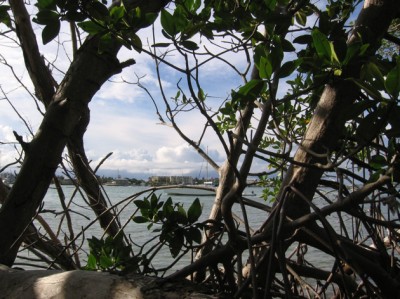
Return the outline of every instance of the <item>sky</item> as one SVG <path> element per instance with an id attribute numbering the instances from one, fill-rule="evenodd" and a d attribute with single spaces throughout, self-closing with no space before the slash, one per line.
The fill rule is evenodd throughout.
<path id="1" fill-rule="evenodd" d="M 111 78 L 94 97 L 89 106 L 91 113 L 91 120 L 84 138 L 86 151 L 93 168 L 109 153 L 113 153 L 100 168 L 99 174 L 114 177 L 120 176 L 146 179 L 153 175 L 189 175 L 195 177 L 217 177 L 217 173 L 207 166 L 203 159 L 189 146 L 181 138 L 170 126 L 162 124 L 156 112 L 156 106 L 166 121 L 164 104 L 155 70 L 155 62 L 149 55 L 124 48 L 118 56 L 121 62 L 133 58 L 137 63 Z M 20 150 L 12 131 L 15 131 L 29 141 L 37 130 L 42 120 L 43 108 L 39 109 L 32 95 L 34 91 L 27 72 L 24 67 L 22 54 L 15 41 L 0 34 L 0 111 L 0 169 L 17 158 Z M 229 95 L 232 89 L 236 89 L 243 84 L 242 78 L 221 60 L 214 59 L 200 67 L 200 81 L 205 92 L 208 96 L 207 103 L 215 111 Z M 51 66 L 54 78 L 60 82 L 71 61 L 71 44 L 67 26 L 63 26 L 58 39 L 44 46 L 41 42 L 41 27 L 33 22 L 41 52 Z M 180 127 L 192 140 L 197 141 L 203 132 L 204 118 L 197 112 L 178 114 L 177 120 Z M 184 75 L 165 65 L 160 65 L 162 87 L 167 100 L 176 96 L 178 81 L 185 90 Z M 220 166 L 225 159 L 225 155 L 216 135 L 208 128 L 201 146 Z M 230 52 L 221 57 L 242 71 L 247 67 L 246 55 Z M 184 67 L 185 61 L 179 53 L 173 51 L 167 53 L 166 58 L 173 66 Z M 146 50 L 152 42 L 152 27 L 138 31 Z M 222 51 L 202 38 L 200 45 L 202 50 Z M 162 42 L 166 39 L 161 34 L 161 25 L 156 20 L 154 31 L 158 42 Z M 266 164 L 256 160 L 253 171 L 261 171 L 266 169 Z M 150 92 L 151 97 L 137 84 L 138 80 Z M 281 91 L 286 93 L 287 85 L 282 85 Z M 3 33 L 7 28 L 1 25 L 0 28 Z M 316 1 L 320 5 L 325 1 Z"/>
<path id="2" fill-rule="evenodd" d="M 155 71 L 155 62 L 149 55 L 124 48 L 117 57 L 122 61 L 133 58 L 137 63 L 110 79 L 99 91 L 90 103 L 91 121 L 84 138 L 87 154 L 94 168 L 109 152 L 113 153 L 100 168 L 100 175 L 145 178 L 154 175 L 190 175 L 196 177 L 216 177 L 217 175 L 192 148 L 187 145 L 170 126 L 161 123 L 156 111 L 155 105 L 146 91 L 136 84 L 140 77 L 140 82 L 151 94 L 165 120 L 165 109 Z M 0 36 L 0 124 L 0 169 L 17 158 L 20 150 L 12 131 L 15 131 L 29 141 L 37 130 L 42 120 L 43 107 L 39 110 L 33 96 L 34 91 L 27 72 L 24 67 L 22 53 L 13 40 Z M 215 60 L 201 68 L 201 82 L 206 93 L 211 97 L 209 102 L 215 109 L 230 93 L 230 89 L 235 89 L 243 82 L 223 62 Z M 48 62 L 54 63 L 56 67 L 52 68 L 53 75 L 59 84 L 71 60 L 68 27 L 62 27 L 59 39 L 45 46 L 40 42 L 41 27 L 33 23 L 41 51 Z M 198 140 L 202 132 L 204 120 L 198 113 L 189 112 L 178 116 L 177 120 L 183 131 L 193 140 Z M 177 92 L 177 84 L 181 78 L 184 83 L 184 75 L 166 66 L 160 66 L 161 81 L 167 99 L 175 96 Z M 218 164 L 222 164 L 225 156 L 215 134 L 207 133 L 202 147 Z M 242 69 L 247 64 L 243 55 L 229 54 L 224 57 Z M 184 67 L 184 61 L 178 53 L 172 52 L 167 55 L 168 61 L 177 66 Z M 151 42 L 152 27 L 139 31 L 144 47 Z M 154 29 L 160 41 L 164 38 L 159 34 L 161 27 L 157 21 Z M 1 26 L 1 32 L 5 31 L 7 27 Z M 209 49 L 216 48 L 208 44 Z"/>

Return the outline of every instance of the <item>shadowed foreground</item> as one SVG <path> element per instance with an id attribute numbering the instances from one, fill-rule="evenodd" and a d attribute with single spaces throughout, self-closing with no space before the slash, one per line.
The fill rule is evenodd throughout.
<path id="1" fill-rule="evenodd" d="M 124 277 L 102 272 L 82 271 L 78 270 L 74 271 L 40 270 L 25 271 L 10 269 L 3 265 L 0 274 L 0 292 L 2 298 L 31 298 L 40 299 L 55 298 L 118 299 L 122 299 L 179 298 L 218 298 L 218 297 L 206 294 L 202 290 L 186 281 L 176 281 L 172 282 L 150 277 L 137 275 Z"/>

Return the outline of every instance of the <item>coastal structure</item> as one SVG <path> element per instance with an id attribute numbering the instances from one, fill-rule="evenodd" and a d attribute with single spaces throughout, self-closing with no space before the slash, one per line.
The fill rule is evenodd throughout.
<path id="1" fill-rule="evenodd" d="M 149 184 L 153 186 L 173 185 L 189 185 L 193 184 L 193 177 L 189 176 L 151 176 L 149 179 Z"/>
<path id="2" fill-rule="evenodd" d="M 105 183 L 104 185 L 109 186 L 127 186 L 131 185 L 131 182 L 127 179 L 121 178 L 119 177 L 117 178 Z"/>

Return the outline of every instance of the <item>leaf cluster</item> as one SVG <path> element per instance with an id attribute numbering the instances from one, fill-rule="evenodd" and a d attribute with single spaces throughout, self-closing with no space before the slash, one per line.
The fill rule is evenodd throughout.
<path id="1" fill-rule="evenodd" d="M 11 28 L 11 18 L 9 13 L 10 9 L 10 7 L 9 5 L 5 5 L 1 4 L 4 2 L 1 2 L 0 9 L 0 23 L 2 23 L 6 25 L 7 27 Z"/>
<path id="2" fill-rule="evenodd" d="M 173 203 L 172 198 L 169 197 L 165 202 L 161 200 L 159 196 L 154 194 L 150 197 L 142 200 L 137 200 L 134 202 L 140 211 L 141 215 L 133 217 L 132 220 L 137 223 L 148 223 L 147 227 L 149 230 L 155 225 L 156 227 L 153 232 L 160 232 L 159 241 L 168 246 L 172 257 L 176 257 L 180 252 L 183 247 L 191 247 L 195 243 L 201 243 L 201 235 L 203 224 L 197 222 L 202 212 L 202 207 L 198 198 L 197 197 L 186 211 L 181 203 Z"/>
<path id="3" fill-rule="evenodd" d="M 77 23 L 80 28 L 90 35 L 101 35 L 101 40 L 100 51 L 108 48 L 112 42 L 117 41 L 130 49 L 134 48 L 135 50 L 140 51 L 142 47 L 141 39 L 136 35 L 136 31 L 141 28 L 144 28 L 152 24 L 157 19 L 157 14 L 152 12 L 143 12 L 139 6 L 131 7 L 127 7 L 122 4 L 117 5 L 113 5 L 108 9 L 106 1 L 89 0 L 83 1 L 53 0 L 39 0 L 36 5 L 38 12 L 34 18 L 33 21 L 44 26 L 42 33 L 42 39 L 44 44 L 48 43 L 58 36 L 61 26 L 61 22 L 65 21 Z"/>
<path id="4" fill-rule="evenodd" d="M 98 270 L 112 272 L 134 272 L 139 266 L 142 259 L 138 256 L 131 256 L 132 249 L 130 245 L 124 245 L 122 238 L 122 234 L 115 237 L 109 236 L 104 239 L 99 239 L 93 236 L 88 241 L 90 251 L 88 258 L 87 265 L 85 266 L 85 270 L 97 271 Z"/>
<path id="5" fill-rule="evenodd" d="M 199 47 L 196 42 L 189 39 L 199 32 L 207 34 L 205 26 L 206 21 L 210 18 L 210 9 L 206 7 L 200 11 L 201 1 L 199 0 L 187 0 L 185 1 L 177 1 L 175 11 L 171 14 L 168 10 L 164 9 L 161 12 L 161 17 L 162 33 L 166 38 L 188 50 L 197 50 Z M 160 44 L 155 44 L 156 47 L 163 47 L 168 46 L 172 43 L 164 43 Z"/>

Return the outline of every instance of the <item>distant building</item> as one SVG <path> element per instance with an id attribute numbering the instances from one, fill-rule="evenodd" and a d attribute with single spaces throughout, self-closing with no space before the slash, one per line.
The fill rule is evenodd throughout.
<path id="1" fill-rule="evenodd" d="M 128 179 L 118 178 L 116 179 L 115 179 L 105 183 L 104 185 L 111 186 L 127 186 L 131 185 L 131 183 Z"/>
<path id="2" fill-rule="evenodd" d="M 167 185 L 177 185 L 181 184 L 185 185 L 189 185 L 193 184 L 193 178 L 190 176 L 151 176 L 149 179 L 149 183 L 154 186 Z"/>
<path id="3" fill-rule="evenodd" d="M 193 184 L 193 178 L 190 176 L 170 176 L 169 179 L 170 184 L 185 184 L 183 185 Z"/>

